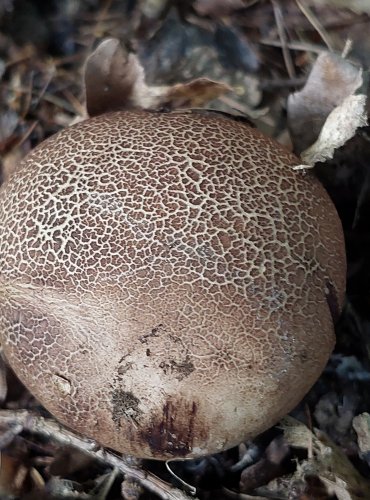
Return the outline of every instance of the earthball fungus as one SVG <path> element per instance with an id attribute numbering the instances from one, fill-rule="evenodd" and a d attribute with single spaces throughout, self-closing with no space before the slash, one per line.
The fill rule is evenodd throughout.
<path id="1" fill-rule="evenodd" d="M 23 160 L 18 170 L 0 191 L 0 287 L 1 339 L 6 358 L 25 385 L 60 422 L 108 447 L 134 456 L 151 458 L 194 457 L 224 450 L 265 430 L 296 405 L 320 375 L 334 345 L 333 321 L 338 317 L 343 302 L 345 278 L 345 255 L 341 224 L 327 193 L 311 173 L 303 175 L 290 168 L 299 162 L 295 156 L 247 124 L 218 113 L 121 111 L 99 115 L 70 127 L 46 140 Z"/>

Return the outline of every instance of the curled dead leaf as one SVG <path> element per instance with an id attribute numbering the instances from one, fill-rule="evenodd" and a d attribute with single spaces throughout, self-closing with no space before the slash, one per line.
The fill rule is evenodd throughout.
<path id="1" fill-rule="evenodd" d="M 325 52 L 318 57 L 303 89 L 289 96 L 288 101 L 288 120 L 295 152 L 301 152 L 302 164 L 292 167 L 296 170 L 305 170 L 311 168 L 318 162 L 323 162 L 333 158 L 335 151 L 342 146 L 356 134 L 358 128 L 367 125 L 366 94 L 359 91 L 365 87 L 362 69 L 355 66 L 341 57 L 332 53 Z"/>
<path id="2" fill-rule="evenodd" d="M 145 85 L 144 80 L 144 72 L 138 60 L 134 54 L 129 54 L 121 45 L 118 39 L 109 38 L 101 42 L 94 52 L 88 57 L 85 67 L 85 86 L 87 111 L 90 116 L 94 116 L 109 111 L 133 107 L 134 89 L 141 85 Z"/>
<path id="3" fill-rule="evenodd" d="M 86 102 L 88 114 L 94 116 L 105 112 L 124 109 L 169 110 L 179 108 L 201 107 L 208 102 L 232 90 L 228 85 L 205 78 L 199 78 L 187 83 L 181 83 L 170 86 L 148 86 L 145 82 L 145 72 L 136 55 L 127 52 L 117 39 L 110 38 L 103 41 L 86 61 L 85 72 Z"/>
<path id="4" fill-rule="evenodd" d="M 303 89 L 290 95 L 287 102 L 288 124 L 295 152 L 300 153 L 316 141 L 329 114 L 349 96 L 359 93 L 364 83 L 362 70 L 340 56 L 329 52 L 323 52 L 318 57 L 313 66 Z"/>
<path id="5" fill-rule="evenodd" d="M 331 112 L 327 118 L 317 140 L 308 148 L 302 153 L 301 157 L 304 163 L 303 167 L 308 168 L 312 167 L 318 162 L 323 162 L 334 157 L 335 150 L 344 145 L 350 139 L 354 136 L 358 128 L 367 125 L 366 102 L 366 96 L 362 94 L 359 95 L 351 95 L 344 99 L 344 101 Z M 301 169 L 300 165 L 294 169 Z"/>

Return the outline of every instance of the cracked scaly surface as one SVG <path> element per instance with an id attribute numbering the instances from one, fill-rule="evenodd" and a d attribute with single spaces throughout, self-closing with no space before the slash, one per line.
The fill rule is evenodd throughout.
<path id="1" fill-rule="evenodd" d="M 290 168 L 298 159 L 247 125 L 216 114 L 174 113 L 164 114 L 117 112 L 90 119 L 53 136 L 27 156 L 16 173 L 0 192 L 0 328 L 6 357 L 23 382 L 60 421 L 114 449 L 142 457 L 196 456 L 225 449 L 266 429 L 296 405 L 317 378 L 334 344 L 332 315 L 338 314 L 343 300 L 345 272 L 343 235 L 335 209 L 318 181 L 311 175 L 301 176 Z"/>

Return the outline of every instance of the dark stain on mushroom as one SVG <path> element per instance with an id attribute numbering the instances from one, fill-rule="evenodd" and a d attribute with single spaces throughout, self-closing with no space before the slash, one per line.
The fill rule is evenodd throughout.
<path id="1" fill-rule="evenodd" d="M 139 399 L 131 392 L 124 391 L 120 389 L 115 389 L 112 393 L 111 398 L 111 402 L 113 407 L 112 412 L 112 419 L 119 428 L 121 425 L 121 419 L 131 420 L 137 424 L 143 412 L 139 407 L 140 403 L 140 399 Z"/>
<path id="2" fill-rule="evenodd" d="M 174 374 L 175 378 L 180 381 L 187 377 L 195 370 L 194 365 L 190 360 L 190 356 L 186 356 L 186 358 L 182 361 L 178 362 L 172 359 L 168 361 L 162 361 L 159 366 L 163 370 L 164 374 Z"/>
<path id="3" fill-rule="evenodd" d="M 197 405 L 194 401 L 189 405 L 185 402 L 177 402 L 169 400 L 163 405 L 162 418 L 159 422 L 155 422 L 146 431 L 142 433 L 142 437 L 147 441 L 154 456 L 172 455 L 173 456 L 185 456 L 192 451 L 197 413 Z"/>
<path id="4" fill-rule="evenodd" d="M 132 369 L 133 364 L 132 362 L 128 362 L 123 365 L 118 367 L 117 371 L 117 375 L 120 376 L 124 375 L 127 372 L 131 369 Z"/>
<path id="5" fill-rule="evenodd" d="M 158 325 L 152 328 L 150 332 L 139 337 L 139 341 L 144 344 L 146 344 L 150 338 L 154 337 L 158 337 L 162 330 L 164 326 L 163 324 L 158 324 Z"/>

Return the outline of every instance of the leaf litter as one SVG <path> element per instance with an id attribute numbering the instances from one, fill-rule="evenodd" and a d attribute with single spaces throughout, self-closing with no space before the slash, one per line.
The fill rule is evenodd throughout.
<path id="1" fill-rule="evenodd" d="M 369 425 L 370 397 L 368 393 L 370 320 L 370 240 L 367 222 L 370 215 L 369 139 L 366 115 L 367 76 L 358 61 L 367 61 L 366 43 L 361 44 L 370 25 L 365 6 L 322 0 L 300 0 L 301 8 L 293 1 L 235 1 L 224 3 L 200 0 L 183 7 L 171 1 L 110 1 L 84 0 L 47 3 L 9 0 L 0 5 L 0 110 L 1 177 L 6 179 L 26 153 L 47 136 L 76 121 L 86 118 L 85 103 L 91 116 L 112 108 L 133 107 L 158 110 L 188 107 L 210 107 L 233 114 L 249 115 L 260 128 L 300 154 L 303 162 L 314 167 L 335 202 L 345 229 L 348 253 L 349 276 L 346 308 L 337 327 L 337 348 L 320 380 L 287 420 L 250 442 L 218 455 L 172 464 L 173 476 L 162 463 L 130 462 L 68 433 L 53 422 L 7 367 L 1 368 L 2 415 L 0 490 L 2 498 L 50 499 L 189 498 L 175 475 L 197 489 L 196 496 L 202 499 L 240 498 L 341 499 L 370 498 Z M 347 33 L 361 24 L 363 35 L 358 34 L 348 57 L 341 57 Z M 109 100 L 101 100 L 98 90 L 108 85 Z M 326 50 L 323 33 L 336 53 Z M 81 80 L 86 66 L 86 93 Z"/>

